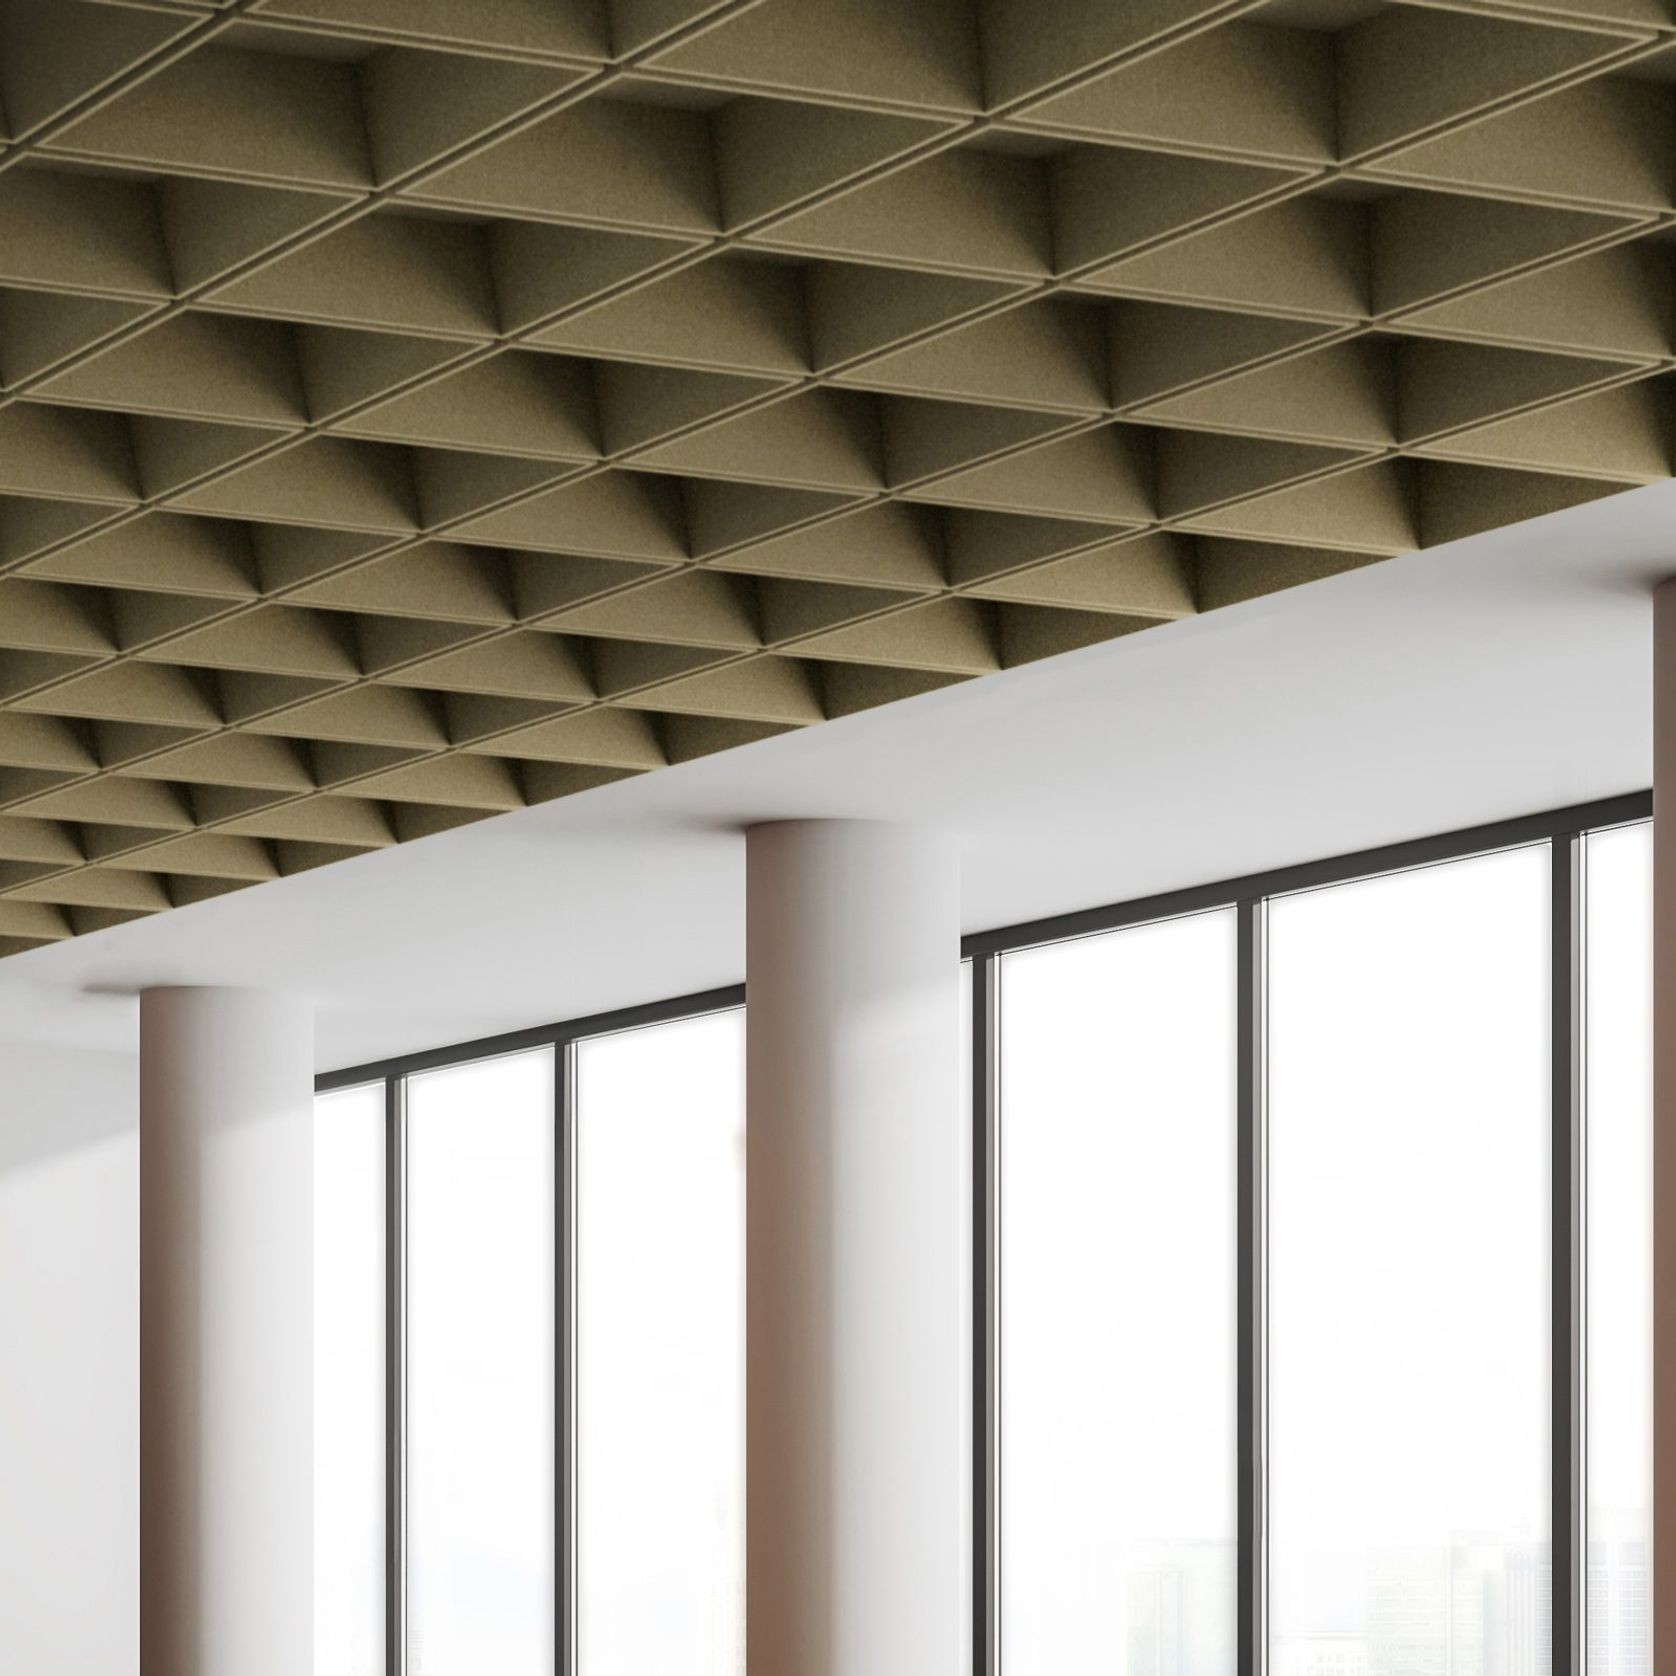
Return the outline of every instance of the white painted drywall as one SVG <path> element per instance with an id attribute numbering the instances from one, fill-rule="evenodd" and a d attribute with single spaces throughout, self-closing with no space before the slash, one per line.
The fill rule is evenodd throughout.
<path id="1" fill-rule="evenodd" d="M 0 1669 L 21 1676 L 134 1676 L 138 1669 L 138 1212 L 137 1061 L 127 1054 L 0 1043 Z"/>

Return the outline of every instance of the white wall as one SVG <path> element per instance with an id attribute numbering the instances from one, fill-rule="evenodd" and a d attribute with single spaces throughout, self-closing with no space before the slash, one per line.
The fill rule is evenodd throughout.
<path id="1" fill-rule="evenodd" d="M 0 1044 L 0 1670 L 31 1676 L 132 1676 L 138 1671 L 138 1177 L 136 1061 L 128 1055 Z"/>

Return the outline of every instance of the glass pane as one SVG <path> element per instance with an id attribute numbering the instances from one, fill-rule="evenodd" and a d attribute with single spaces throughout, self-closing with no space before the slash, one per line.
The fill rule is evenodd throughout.
<path id="1" fill-rule="evenodd" d="M 578 1663 L 583 1676 L 736 1676 L 744 1670 L 744 1313 L 744 1015 L 736 1011 L 584 1040 L 576 1049 L 576 1383 Z"/>
<path id="2" fill-rule="evenodd" d="M 314 1213 L 315 1401 L 315 1668 L 341 1676 L 385 1676 L 385 1455 L 385 1094 L 382 1082 L 319 1096 L 315 1105 Z"/>
<path id="3" fill-rule="evenodd" d="M 408 1633 L 412 1676 L 547 1676 L 554 1669 L 555 1439 L 554 1137 L 552 1052 L 544 1050 L 419 1074 L 408 1082 Z"/>
<path id="4" fill-rule="evenodd" d="M 1002 1655 L 1008 1676 L 1121 1673 L 1137 1676 L 1230 1676 L 1235 1669 L 1236 1393 L 1236 918 L 1227 910 L 1009 955 L 1002 960 L 1000 1044 L 1001 1481 Z"/>
<path id="5" fill-rule="evenodd" d="M 1279 899 L 1270 915 L 1269 1463 L 1271 1640 L 1275 1676 L 1537 1676 L 1551 1669 L 1549 1525 L 1549 849 L 1538 846 Z"/>
<path id="6" fill-rule="evenodd" d="M 1587 1546 L 1586 1649 L 1589 1676 L 1647 1676 L 1651 1668 L 1649 1578 L 1652 1454 L 1652 931 L 1651 826 L 1641 825 L 1591 836 L 1587 841 L 1586 1037 L 1587 1417 Z"/>

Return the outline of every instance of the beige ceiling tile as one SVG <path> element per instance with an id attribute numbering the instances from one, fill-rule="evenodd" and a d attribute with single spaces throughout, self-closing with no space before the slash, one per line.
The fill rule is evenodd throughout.
<path id="1" fill-rule="evenodd" d="M 1292 189 L 1307 178 L 1296 171 L 1140 150 L 1078 145 L 1054 161 L 1051 174 L 1055 270 L 1066 275 L 1094 269 L 1122 257 L 1224 222 Z"/>
<path id="2" fill-rule="evenodd" d="M 816 390 L 774 401 L 736 417 L 721 419 L 679 439 L 636 454 L 637 467 L 689 475 L 725 477 L 817 489 L 867 493 L 884 487 L 880 412 L 872 396 L 841 390 Z"/>
<path id="3" fill-rule="evenodd" d="M 82 851 L 72 834 L 74 829 L 53 820 L 24 816 L 0 815 L 0 857 L 7 861 L 41 862 L 63 866 L 74 865 L 83 859 Z"/>
<path id="4" fill-rule="evenodd" d="M 747 650 L 760 646 L 761 638 L 753 591 L 744 578 L 705 571 L 686 571 L 614 593 L 548 617 L 542 626 L 570 633 Z"/>
<path id="5" fill-rule="evenodd" d="M 584 659 L 562 637 L 533 631 L 517 631 L 477 645 L 409 665 L 388 678 L 406 686 L 516 696 L 560 702 L 582 702 L 594 696 L 594 687 Z"/>
<path id="6" fill-rule="evenodd" d="M 1203 385 L 1214 385 L 1241 371 L 1295 355 L 1344 328 L 1265 315 L 1128 299 L 1112 303 L 1107 332 L 1111 344 L 1113 396 L 1120 407 L 1136 406 Z"/>
<path id="7" fill-rule="evenodd" d="M 1428 461 L 1418 468 L 1419 533 L 1422 539 L 1415 545 L 1436 545 L 1566 509 L 1613 493 L 1618 485 L 1596 478 L 1571 477 L 1547 473 Z"/>
<path id="8" fill-rule="evenodd" d="M 955 597 L 907 607 L 797 642 L 798 656 L 977 675 L 1002 667 L 993 621 L 985 604 Z"/>
<path id="9" fill-rule="evenodd" d="M 1308 547 L 1235 540 L 1200 538 L 1194 544 L 1193 575 L 1200 608 L 1208 611 L 1378 563 L 1378 556 L 1365 553 L 1313 549 Z"/>
<path id="10" fill-rule="evenodd" d="M 360 103 L 371 152 L 374 177 L 382 188 L 404 182 L 415 195 L 460 150 L 494 142 L 509 125 L 531 121 L 583 79 L 582 71 L 510 61 L 489 56 L 391 47 L 372 54 L 358 68 Z M 483 199 L 473 199 L 471 208 L 482 210 Z"/>
<path id="11" fill-rule="evenodd" d="M 276 426 L 300 425 L 309 418 L 291 328 L 275 323 L 199 313 L 183 313 L 132 337 L 35 386 L 37 395 L 55 402 Z"/>
<path id="12" fill-rule="evenodd" d="M 1426 446 L 1426 454 L 1482 463 L 1549 471 L 1566 476 L 1606 478 L 1627 485 L 1659 481 L 1672 475 L 1676 423 L 1670 386 L 1666 381 L 1642 380 L 1456 433 Z"/>
<path id="13" fill-rule="evenodd" d="M 1117 7 L 1104 0 L 1040 0 L 1033 6 L 997 6 L 991 11 L 983 38 L 984 79 L 992 107 L 1047 92 L 1064 79 L 1104 67 L 1168 42 L 1172 36 L 1208 21 L 1227 9 L 1226 0 L 1134 0 Z"/>
<path id="14" fill-rule="evenodd" d="M 1413 474 L 1400 465 L 1379 463 L 1351 469 L 1241 502 L 1187 521 L 1185 527 L 1197 531 L 1386 555 L 1402 553 L 1423 545 Z"/>
<path id="15" fill-rule="evenodd" d="M 934 336 L 923 343 L 872 358 L 857 368 L 839 375 L 846 382 L 868 388 L 1069 413 L 1098 413 L 1111 405 L 1105 315 L 1097 306 L 1055 300 L 1025 304 Z"/>
<path id="16" fill-rule="evenodd" d="M 933 509 L 898 503 L 884 503 L 772 537 L 726 553 L 727 569 L 772 576 L 832 582 L 870 584 L 914 590 L 941 587 L 946 577 L 941 525 Z"/>
<path id="17" fill-rule="evenodd" d="M 976 111 L 982 103 L 982 77 L 970 12 L 959 0 L 778 0 L 773 7 L 746 7 L 734 18 L 657 57 L 656 67 L 694 80 L 762 88 L 793 95 L 829 95 L 918 111 L 937 110 L 960 114 Z"/>
<path id="18" fill-rule="evenodd" d="M 1676 252 L 1669 221 L 1676 137 L 1658 44 L 1676 25 L 1669 0 L 1032 0 L 428 0 L 267 0 L 211 29 L 209 1 L 18 0 L 0 10 L 1 147 L 28 133 L 0 180 L 0 956 L 637 775 L 1247 600 L 1671 475 Z"/>
<path id="19" fill-rule="evenodd" d="M 478 0 L 463 10 L 455 0 L 268 0 L 261 13 L 263 18 L 309 24 L 338 26 L 373 39 L 405 40 L 414 45 L 439 44 L 451 47 L 482 47 L 561 58 L 604 60 L 609 54 L 609 20 L 605 0 Z"/>
<path id="20" fill-rule="evenodd" d="M 36 902 L 71 908 L 113 909 L 134 912 L 156 912 L 174 906 L 161 880 L 148 873 L 106 866 L 86 867 L 15 888 L 14 895 L 21 903 Z M 103 928 L 103 923 L 79 921 L 79 916 L 72 916 L 78 933 Z"/>
<path id="21" fill-rule="evenodd" d="M 1338 81 L 1340 155 L 1351 158 L 1432 133 L 1444 125 L 1495 107 L 1623 53 L 1622 37 L 1420 7 L 1388 6 L 1339 33 L 1334 42 Z"/>
<path id="22" fill-rule="evenodd" d="M 661 477 L 618 472 L 550 490 L 462 525 L 453 533 L 461 539 L 524 549 L 677 562 L 687 556 L 683 515 L 676 487 Z"/>
<path id="23" fill-rule="evenodd" d="M 441 542 L 429 542 L 352 567 L 318 582 L 302 586 L 287 596 L 294 604 L 495 626 L 514 621 L 511 577 L 507 561 L 491 549 Z"/>
<path id="24" fill-rule="evenodd" d="M 231 835 L 245 835 L 266 839 L 322 843 L 354 849 L 384 848 L 396 841 L 387 811 L 381 803 L 356 797 L 319 794 L 227 820 L 221 830 Z"/>
<path id="25" fill-rule="evenodd" d="M 0 711 L 0 765 L 79 772 L 95 769 L 99 762 L 91 748 L 87 731 L 83 726 L 53 715 L 38 715 Z"/>
<path id="26" fill-rule="evenodd" d="M 9 169 L 0 180 L 0 219 L 7 231 L 0 243 L 0 277 L 15 283 L 155 301 L 167 299 L 173 292 L 174 278 L 152 187 L 132 177 L 111 178 L 22 166 Z"/>
<path id="27" fill-rule="evenodd" d="M 1252 21 L 1237 19 L 1218 28 L 1191 33 L 1168 48 L 1131 62 L 1059 95 L 1033 104 L 1021 119 L 1024 126 L 1114 140 L 1153 142 L 1308 164 L 1330 163 L 1335 156 L 1336 122 L 1332 38 L 1324 32 L 1271 26 L 1262 22 L 1260 11 Z"/>
<path id="28" fill-rule="evenodd" d="M 487 247 L 480 228 L 468 223 L 387 212 L 364 217 L 271 261 L 247 278 L 229 280 L 214 292 L 215 306 L 245 313 L 473 339 L 493 338 L 499 327 Z"/>
<path id="29" fill-rule="evenodd" d="M 1192 546 L 1187 538 L 1161 532 L 1121 539 L 973 584 L 970 591 L 988 598 L 1087 611 L 1108 611 L 1158 619 L 1171 619 L 1193 614 L 1196 608 Z"/>
<path id="30" fill-rule="evenodd" d="M 732 231 L 746 228 L 768 216 L 786 213 L 817 195 L 823 195 L 933 146 L 955 126 L 947 121 L 775 99 L 744 97 L 732 99 L 715 114 L 712 132 L 725 225 Z"/>
<path id="31" fill-rule="evenodd" d="M 785 725 L 814 723 L 825 719 L 818 682 L 811 668 L 790 657 L 762 657 L 723 668 L 680 677 L 644 691 L 637 701 L 656 711 L 727 717 Z"/>
<path id="32" fill-rule="evenodd" d="M 16 701 L 19 708 L 55 715 L 137 721 L 187 727 L 214 727 L 222 720 L 210 683 L 198 672 L 161 664 L 129 662 L 113 664 L 62 682 L 40 696 Z"/>
<path id="33" fill-rule="evenodd" d="M 253 732 L 343 742 L 438 748 L 448 743 L 440 712 L 426 694 L 392 686 L 366 685 L 314 698 L 259 717 L 247 724 Z"/>
<path id="34" fill-rule="evenodd" d="M 372 185 L 371 160 L 353 66 L 266 52 L 243 51 L 211 44 L 178 58 L 54 136 L 50 148 L 101 161 L 129 161 L 157 168 L 240 176 L 289 185 L 360 189 Z"/>
<path id="35" fill-rule="evenodd" d="M 598 459 L 601 450 L 589 364 L 552 355 L 508 352 L 443 375 L 341 422 L 337 428 L 347 433 L 389 440 L 580 462 Z"/>
<path id="36" fill-rule="evenodd" d="M 114 869 L 132 869 L 196 878 L 259 882 L 280 876 L 271 851 L 260 839 L 217 832 L 194 833 L 150 843 L 125 855 L 111 855 L 108 866 Z"/>
<path id="37" fill-rule="evenodd" d="M 1664 357 L 1676 350 L 1676 255 L 1668 245 L 1617 244 L 1523 276 L 1492 284 L 1453 300 L 1405 313 L 1403 329 L 1561 348 L 1585 353 Z"/>
<path id="38" fill-rule="evenodd" d="M 108 777 L 90 779 L 48 792 L 15 805 L 18 812 L 40 818 L 178 830 L 189 830 L 194 824 L 190 803 L 177 787 L 167 782 Z"/>
<path id="39" fill-rule="evenodd" d="M 867 358 L 932 337 L 949 328 L 1027 297 L 1033 288 L 1029 284 L 890 268 L 877 265 L 825 260 L 810 263 L 802 275 L 802 293 L 808 312 L 808 334 L 813 367 L 828 373 L 841 371 Z"/>
<path id="40" fill-rule="evenodd" d="M 1147 522 L 1154 516 L 1150 438 L 1146 432 L 1127 425 L 1105 425 L 1012 453 L 1000 460 L 938 479 L 915 492 L 918 498 L 944 503 L 1118 523 L 1128 521 Z"/>
<path id="41" fill-rule="evenodd" d="M 1635 223 L 1622 217 L 1484 199 L 1480 197 L 1405 190 L 1375 204 L 1370 224 L 1373 267 L 1373 305 L 1381 315 L 1433 302 L 1469 286 L 1507 277 L 1623 236 Z"/>
<path id="42" fill-rule="evenodd" d="M 8 286 L 0 289 L 0 384 L 11 390 L 39 377 L 61 361 L 84 354 L 98 344 L 129 329 L 154 312 L 155 304 Z"/>
<path id="43" fill-rule="evenodd" d="M 799 375 L 809 368 L 808 334 L 798 270 L 793 266 L 721 258 L 651 281 L 534 335 L 533 343 L 587 355 L 614 356 L 753 374 Z"/>
<path id="44" fill-rule="evenodd" d="M 1049 171 L 1037 159 L 950 149 L 847 191 L 828 203 L 794 214 L 753 237 L 767 247 L 841 259 L 876 261 L 1002 279 L 1044 279 L 1056 269 Z"/>
<path id="45" fill-rule="evenodd" d="M 135 589 L 152 588 L 229 600 L 250 599 L 258 594 L 255 559 L 248 526 L 202 517 L 190 517 L 161 512 L 149 512 L 109 530 L 95 533 L 29 563 L 28 574 L 35 577 Z"/>
<path id="46" fill-rule="evenodd" d="M 387 445 L 318 436 L 244 467 L 208 485 L 183 492 L 174 502 L 180 509 L 254 520 L 270 519 L 396 535 L 416 532 L 419 520 L 410 461 L 404 450 Z"/>
<path id="47" fill-rule="evenodd" d="M 602 708 L 564 716 L 514 731 L 471 749 L 497 756 L 525 758 L 535 761 L 633 769 L 651 769 L 666 765 L 664 750 L 649 719 L 637 710 Z"/>
<path id="48" fill-rule="evenodd" d="M 1288 317 L 1354 322 L 1370 312 L 1372 291 L 1367 204 L 1299 195 L 1085 275 L 1083 285 L 1112 293 L 1233 308 L 1266 309 Z"/>
<path id="49" fill-rule="evenodd" d="M 1441 188 L 1494 191 L 1635 212 L 1656 213 L 1671 209 L 1676 172 L 1676 113 L 1664 88 L 1613 78 L 1586 82 L 1385 157 L 1370 165 L 1373 174 Z"/>
<path id="50" fill-rule="evenodd" d="M 525 801 L 514 767 L 500 758 L 470 754 L 461 754 L 391 770 L 356 782 L 356 790 L 365 796 L 403 803 L 433 804 L 489 811 L 502 811 L 523 807 Z"/>
<path id="51" fill-rule="evenodd" d="M 506 215 L 526 215 L 649 232 L 703 237 L 720 230 L 719 203 L 709 116 L 704 112 L 599 98 L 565 108 L 430 178 L 414 191 L 416 199 L 465 205 Z"/>

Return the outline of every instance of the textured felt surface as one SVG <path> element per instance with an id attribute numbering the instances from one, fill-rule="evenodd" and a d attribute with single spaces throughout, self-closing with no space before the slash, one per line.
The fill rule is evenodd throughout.
<path id="1" fill-rule="evenodd" d="M 1676 14 L 1660 0 L 304 0 L 6 0 L 0 40 L 0 952 L 14 952 L 1666 477 L 1676 295 Z"/>

